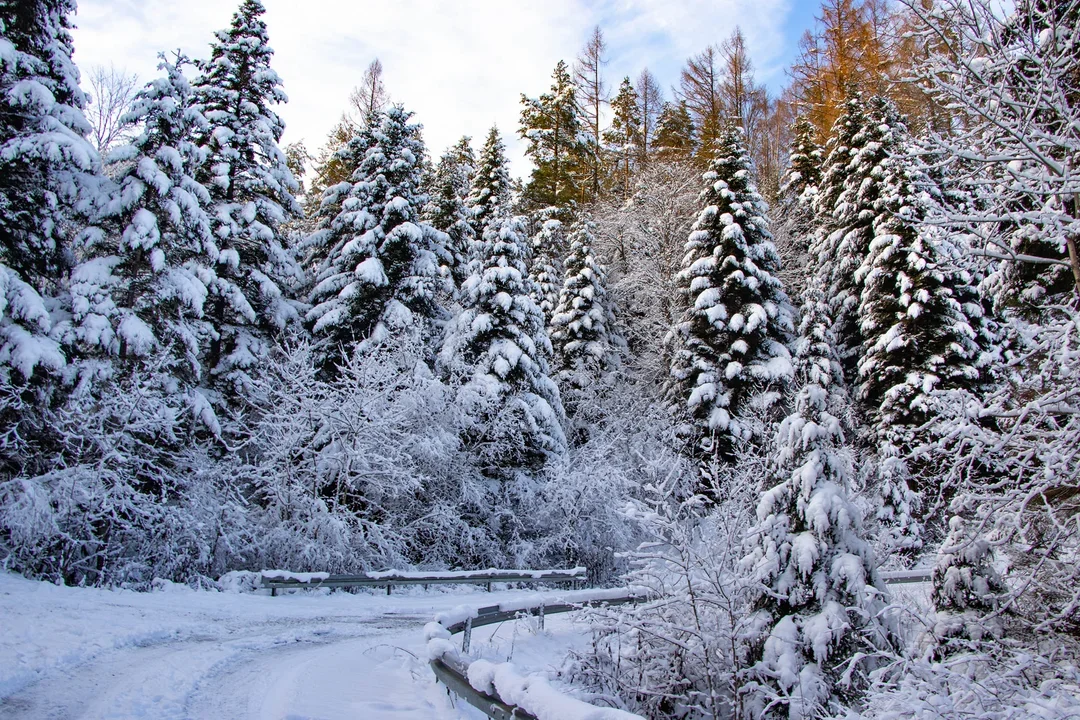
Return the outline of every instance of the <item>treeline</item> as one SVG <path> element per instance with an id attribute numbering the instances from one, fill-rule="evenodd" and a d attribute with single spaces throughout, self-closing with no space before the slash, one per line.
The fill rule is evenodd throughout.
<path id="1" fill-rule="evenodd" d="M 3 477 L 0 481 L 0 534 L 6 568 L 70 583 L 148 583 L 155 576 L 200 583 L 233 568 L 281 567 L 343 571 L 405 564 L 439 567 L 587 564 L 599 579 L 616 571 L 615 549 L 630 545 L 634 530 L 618 513 L 635 488 L 681 462 L 664 439 L 670 424 L 616 374 L 623 353 L 590 222 L 518 216 L 501 136 L 494 128 L 476 157 L 465 140 L 432 166 L 411 113 L 388 102 L 377 61 L 353 98 L 358 116 L 346 118 L 305 196 L 290 166 L 304 159 L 300 148 L 279 148 L 283 126 L 273 107 L 285 101 L 258 0 L 245 0 L 204 60 L 162 56 L 160 77 L 139 91 L 121 124 L 135 129 L 100 158 L 90 147 L 68 25 L 74 3 L 46 1 L 5 6 L 3 21 L 4 154 L 3 337 Z"/>

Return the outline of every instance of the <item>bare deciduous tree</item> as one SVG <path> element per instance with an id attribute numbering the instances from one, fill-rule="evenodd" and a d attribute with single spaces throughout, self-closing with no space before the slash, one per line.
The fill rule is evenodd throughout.
<path id="1" fill-rule="evenodd" d="M 575 67 L 574 82 L 578 89 L 578 96 L 592 144 L 591 179 L 590 183 L 593 197 L 599 199 L 600 189 L 600 172 L 601 156 L 599 152 L 601 140 L 601 119 L 602 105 L 610 100 L 609 89 L 601 73 L 608 60 L 604 55 L 607 48 L 600 26 L 595 26 L 578 58 Z"/>
<path id="2" fill-rule="evenodd" d="M 89 85 L 90 102 L 85 114 L 92 128 L 91 140 L 99 153 L 103 154 L 125 140 L 134 127 L 134 122 L 126 118 L 138 89 L 138 76 L 112 66 L 91 65 L 86 74 Z"/>
<path id="3" fill-rule="evenodd" d="M 645 67 L 638 77 L 635 88 L 638 94 L 638 100 L 641 120 L 642 124 L 640 133 L 642 161 L 646 161 L 651 148 L 651 143 L 656 133 L 660 113 L 664 103 L 663 92 L 656 78 L 649 69 Z"/>
<path id="4" fill-rule="evenodd" d="M 362 84 L 354 88 L 349 99 L 351 104 L 359 114 L 361 124 L 366 124 L 369 118 L 385 108 L 390 101 L 390 97 L 383 80 L 383 67 L 379 59 L 375 58 L 369 65 L 365 72 Z"/>

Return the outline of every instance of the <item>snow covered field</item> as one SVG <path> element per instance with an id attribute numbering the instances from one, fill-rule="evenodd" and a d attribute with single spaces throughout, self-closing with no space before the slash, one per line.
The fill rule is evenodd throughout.
<path id="1" fill-rule="evenodd" d="M 60 587 L 2 573 L 0 581 L 0 718 L 53 718 L 94 720 L 112 718 L 243 718 L 305 720 L 343 718 L 369 720 L 421 718 L 452 720 L 484 717 L 437 686 L 426 661 L 423 625 L 435 615 L 461 605 L 487 605 L 536 594 L 534 590 L 485 592 L 470 588 L 407 592 L 389 597 L 380 594 L 306 593 L 273 598 L 267 595 L 198 591 L 167 583 L 154 593 Z M 497 661 L 511 660 L 523 670 L 543 670 L 559 664 L 568 647 L 588 640 L 571 616 L 548 617 L 546 633 L 534 633 L 534 621 L 525 620 L 477 629 L 473 638 L 473 654 Z"/>

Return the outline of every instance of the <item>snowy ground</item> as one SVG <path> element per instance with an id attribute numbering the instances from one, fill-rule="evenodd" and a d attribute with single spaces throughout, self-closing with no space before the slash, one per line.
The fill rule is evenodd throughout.
<path id="1" fill-rule="evenodd" d="M 462 605 L 489 605 L 536 593 L 532 590 L 489 593 L 458 587 L 441 591 L 403 590 L 395 596 L 303 593 L 274 598 L 256 594 L 197 592 L 174 584 L 152 593 L 59 587 L 0 572 L 0 718 L 104 719 L 109 718 L 202 718 L 320 720 L 332 718 L 470 720 L 484 717 L 437 686 L 426 661 L 423 625 L 437 613 Z M 548 617 L 547 632 L 536 634 L 529 619 L 477 629 L 473 638 L 474 654 L 498 661 L 511 660 L 523 670 L 544 670 L 558 664 L 569 646 L 581 645 L 588 637 L 570 616 Z"/>

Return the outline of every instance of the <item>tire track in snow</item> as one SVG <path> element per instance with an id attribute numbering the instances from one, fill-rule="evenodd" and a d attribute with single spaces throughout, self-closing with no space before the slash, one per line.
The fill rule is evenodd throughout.
<path id="1" fill-rule="evenodd" d="M 56 669 L 0 701 L 0 718 L 110 720 L 114 718 L 301 718 L 303 707 L 326 705 L 316 693 L 340 694 L 332 682 L 341 682 L 343 691 L 358 686 L 347 673 L 375 682 L 369 691 L 395 693 L 415 701 L 421 688 L 412 684 L 408 666 L 391 658 L 372 656 L 378 648 L 419 626 L 422 617 L 396 615 L 349 621 L 341 617 L 315 618 L 256 623 L 248 627 L 232 628 L 221 637 L 181 638 L 109 651 L 77 666 Z M 410 701 L 378 709 L 386 717 L 433 717 L 431 704 L 421 707 Z M 341 714 L 320 713 L 306 717 L 381 717 L 372 713 L 352 711 Z M 354 704 L 361 704 L 366 694 L 354 695 Z"/>

